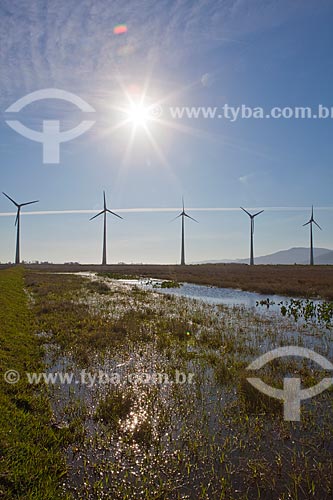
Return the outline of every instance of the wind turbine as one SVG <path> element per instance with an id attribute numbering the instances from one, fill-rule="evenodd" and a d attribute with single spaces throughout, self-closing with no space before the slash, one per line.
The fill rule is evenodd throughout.
<path id="1" fill-rule="evenodd" d="M 314 265 L 314 260 L 313 241 L 313 229 L 312 224 L 314 223 L 321 231 L 322 229 L 316 221 L 315 222 L 313 210 L 313 204 L 312 206 L 311 217 L 309 221 L 307 223 L 303 224 L 303 227 L 307 225 L 310 225 L 310 265 Z"/>
<path id="2" fill-rule="evenodd" d="M 250 218 L 251 222 L 250 223 L 250 265 L 254 265 L 254 221 L 255 217 L 264 212 L 264 210 L 259 211 L 258 213 L 252 214 L 246 210 L 242 207 L 240 207 Z"/>
<path id="3" fill-rule="evenodd" d="M 104 214 L 104 220 L 103 241 L 103 248 L 102 265 L 107 265 L 107 213 L 109 213 L 121 219 L 123 219 L 122 217 L 108 209 L 106 203 L 106 198 L 105 191 L 103 191 L 104 203 L 104 209 L 99 213 L 91 218 L 89 219 L 92 220 Z"/>
<path id="4" fill-rule="evenodd" d="M 180 217 L 182 218 L 181 233 L 181 265 L 185 265 L 185 233 L 184 235 L 185 227 L 184 221 L 185 217 L 186 217 L 198 223 L 198 221 L 190 216 L 185 212 L 184 203 L 184 198 L 182 198 L 182 204 L 183 208 L 181 213 L 176 217 L 171 221 L 173 221 L 179 218 Z"/>
<path id="5" fill-rule="evenodd" d="M 17 227 L 16 248 L 15 264 L 20 264 L 20 220 L 21 208 L 24 206 L 36 203 L 38 202 L 38 200 L 19 204 L 13 200 L 10 196 L 3 192 L 3 195 L 7 197 L 17 208 L 17 213 L 16 217 L 15 224 Z"/>

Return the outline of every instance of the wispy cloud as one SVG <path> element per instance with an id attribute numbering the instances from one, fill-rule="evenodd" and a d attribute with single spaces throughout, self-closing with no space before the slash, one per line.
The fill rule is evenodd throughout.
<path id="1" fill-rule="evenodd" d="M 83 209 L 74 209 L 72 210 L 56 210 L 34 211 L 25 211 L 20 215 L 31 215 L 35 216 L 44 215 L 59 215 L 82 214 L 95 214 L 99 210 Z M 112 209 L 116 212 L 123 213 L 170 213 L 179 212 L 181 208 L 173 208 L 175 207 L 168 208 L 152 207 L 150 208 L 118 208 Z M 264 210 L 267 212 L 309 212 L 309 207 L 296 207 L 282 206 L 280 207 L 248 207 L 248 210 L 254 211 L 257 210 Z M 194 212 L 239 212 L 242 210 L 238 207 L 207 207 L 201 208 L 193 207 L 186 210 Z M 316 207 L 316 211 L 333 211 L 333 206 L 324 206 L 320 207 Z M 0 217 L 5 217 L 16 216 L 16 212 L 0 212 Z"/>
<path id="2" fill-rule="evenodd" d="M 52 0 L 2 0 L 0 6 L 0 70 L 2 86 L 2 100 L 7 101 L 17 94 L 51 86 L 55 86 L 72 90 L 107 84 L 119 73 L 124 74 L 140 70 L 151 63 L 175 67 L 186 58 L 228 42 L 238 42 L 250 32 L 266 28 L 281 21 L 306 2 L 284 0 L 277 5 L 274 0 L 248 2 L 241 0 L 199 0 L 195 2 L 187 0 L 133 0 L 129 1 L 117 0 Z M 124 35 L 117 36 L 113 34 L 113 27 L 120 23 L 126 23 L 129 31 Z"/>
<path id="3" fill-rule="evenodd" d="M 243 175 L 238 178 L 239 181 L 243 184 L 248 184 L 248 183 L 255 175 L 254 173 L 250 173 L 250 174 Z"/>

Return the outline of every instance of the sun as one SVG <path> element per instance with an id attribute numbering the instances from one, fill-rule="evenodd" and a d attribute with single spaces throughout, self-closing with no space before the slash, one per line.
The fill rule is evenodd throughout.
<path id="1" fill-rule="evenodd" d="M 150 117 L 149 114 L 149 108 L 146 106 L 141 102 L 138 103 L 132 102 L 126 111 L 126 113 L 128 116 L 128 121 L 136 127 L 141 127 L 146 128 L 147 125 Z"/>
<path id="2" fill-rule="evenodd" d="M 124 141 L 123 164 L 128 166 L 133 150 L 143 151 L 142 146 L 148 151 L 148 146 L 154 152 L 160 164 L 169 169 L 171 168 L 160 146 L 159 141 L 164 139 L 164 128 L 183 131 L 182 126 L 169 121 L 163 117 L 164 111 L 163 107 L 166 100 L 167 96 L 158 96 L 146 93 L 149 86 L 149 79 L 142 85 L 133 84 L 125 86 L 119 79 L 119 91 L 114 93 L 113 99 L 108 108 L 113 114 L 110 118 L 113 123 L 105 129 L 104 134 L 108 135 L 120 132 Z M 186 126 L 184 131 L 187 132 Z"/>

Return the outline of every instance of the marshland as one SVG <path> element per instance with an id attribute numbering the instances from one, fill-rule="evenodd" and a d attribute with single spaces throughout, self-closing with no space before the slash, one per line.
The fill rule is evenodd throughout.
<path id="1" fill-rule="evenodd" d="M 2 451 L 0 491 L 6 499 L 169 499 L 286 499 L 331 498 L 333 485 L 332 393 L 330 389 L 311 399 L 301 402 L 301 422 L 284 421 L 282 402 L 263 395 L 249 384 L 247 366 L 260 355 L 274 348 L 291 345 L 312 349 L 332 361 L 333 357 L 331 322 L 317 314 L 303 314 L 319 304 L 296 299 L 274 307 L 258 302 L 255 307 L 210 302 L 181 296 L 182 280 L 165 283 L 163 275 L 158 286 L 142 286 L 125 272 L 116 279 L 110 272 L 79 274 L 13 268 L 0 271 L 2 321 L 0 326 L 2 367 L 19 371 L 21 378 L 17 384 L 7 384 L 1 378 L 1 397 L 7 409 L 1 418 L 1 447 Z M 328 373 L 312 361 L 286 356 L 268 363 L 258 374 L 267 384 L 281 389 L 285 376 L 300 376 L 303 388 L 315 385 Z M 27 374 L 47 374 L 32 383 Z M 319 307 L 330 310 L 331 303 L 322 301 Z"/>
<path id="2" fill-rule="evenodd" d="M 261 265 L 249 266 L 245 264 L 208 264 L 180 266 L 176 265 L 155 265 L 119 264 L 102 266 L 98 265 L 70 264 L 31 264 L 26 267 L 35 270 L 42 270 L 52 272 L 87 272 L 91 271 L 98 272 L 102 271 L 110 274 L 114 277 L 137 277 L 156 278 L 211 286 L 233 288 L 257 292 L 264 294 L 274 294 L 285 295 L 294 297 L 323 298 L 327 300 L 333 300 L 333 266 L 279 265 Z"/>

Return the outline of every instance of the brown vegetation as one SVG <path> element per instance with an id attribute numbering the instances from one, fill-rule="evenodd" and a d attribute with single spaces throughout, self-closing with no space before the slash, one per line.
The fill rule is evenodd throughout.
<path id="1" fill-rule="evenodd" d="M 290 296 L 309 297 L 320 297 L 333 301 L 333 266 L 326 266 L 278 265 L 274 266 L 266 265 L 259 265 L 251 267 L 247 265 L 235 264 L 211 264 L 182 266 L 176 265 L 126 265 L 120 264 L 107 266 L 89 265 L 32 265 L 28 268 L 59 272 L 94 271 L 111 273 L 118 276 L 133 276 L 150 277 L 206 285 L 235 288 L 267 294 L 278 294 Z"/>

